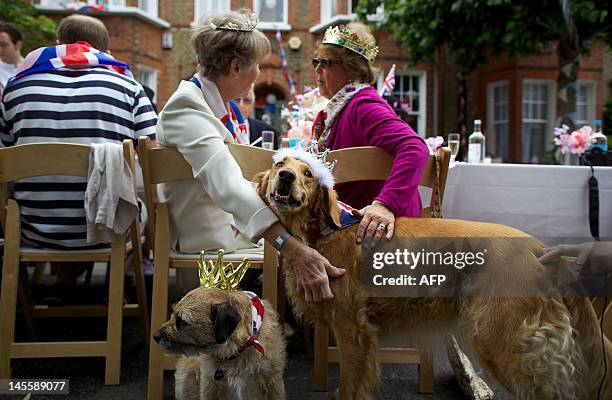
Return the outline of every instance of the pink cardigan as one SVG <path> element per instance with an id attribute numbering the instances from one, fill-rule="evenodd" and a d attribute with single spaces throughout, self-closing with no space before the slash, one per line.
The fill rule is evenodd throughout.
<path id="1" fill-rule="evenodd" d="M 362 208 L 376 200 L 382 202 L 394 213 L 395 217 L 420 217 L 422 208 L 418 186 L 429 155 L 428 148 L 423 138 L 414 132 L 412 128 L 398 117 L 387 103 L 377 93 L 375 89 L 370 87 L 362 90 L 353 97 L 335 119 L 326 146 L 333 150 L 351 147 L 368 146 L 378 146 L 394 157 L 391 173 L 386 181 L 363 181 L 339 184 L 335 187 L 341 201 L 355 208 Z"/>

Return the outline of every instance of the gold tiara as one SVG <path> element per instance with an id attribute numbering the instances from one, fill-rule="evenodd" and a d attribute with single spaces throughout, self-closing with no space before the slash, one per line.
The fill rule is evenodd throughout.
<path id="1" fill-rule="evenodd" d="M 217 25 L 211 22 L 210 27 L 215 30 L 228 30 L 240 32 L 252 32 L 256 27 L 259 22 L 259 20 L 254 12 L 248 16 L 248 21 L 242 24 L 237 24 L 233 22 L 229 22 L 225 24 L 221 25 Z"/>
<path id="2" fill-rule="evenodd" d="M 233 263 L 225 264 L 223 260 L 224 255 L 224 251 L 220 249 L 216 260 L 205 260 L 205 251 L 200 251 L 199 270 L 200 287 L 214 288 L 218 288 L 228 292 L 233 291 L 239 284 L 241 280 L 250 266 L 250 261 L 245 258 L 242 261 L 236 268 Z"/>
<path id="3" fill-rule="evenodd" d="M 374 42 L 368 43 L 363 40 L 356 34 L 351 32 L 344 26 L 340 27 L 336 26 L 327 28 L 323 41 L 323 44 L 332 44 L 344 47 L 364 57 L 368 62 L 372 62 L 379 52 L 379 49 Z"/>

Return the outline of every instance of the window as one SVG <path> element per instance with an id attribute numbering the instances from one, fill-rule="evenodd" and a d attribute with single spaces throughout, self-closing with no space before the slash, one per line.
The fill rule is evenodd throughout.
<path id="1" fill-rule="evenodd" d="M 156 102 L 157 87 L 157 83 L 158 71 L 149 67 L 141 65 L 138 65 L 137 68 L 139 75 L 139 82 L 143 87 L 145 86 L 153 90 L 154 94 L 152 102 Z"/>
<path id="2" fill-rule="evenodd" d="M 526 163 L 535 162 L 539 162 L 547 149 L 552 144 L 554 116 L 554 96 L 553 92 L 554 82 L 550 81 L 525 80 L 523 84 L 522 113 L 522 161 Z"/>
<path id="3" fill-rule="evenodd" d="M 83 0 L 79 2 L 75 1 L 65 0 L 41 0 L 37 3 L 42 6 L 73 6 L 77 9 L 83 6 L 88 5 L 101 5 L 119 7 L 125 7 L 125 0 Z M 157 12 L 154 14 L 157 15 Z"/>
<path id="4" fill-rule="evenodd" d="M 288 0 L 253 0 L 253 7 L 257 15 L 262 23 L 288 24 Z"/>
<path id="5" fill-rule="evenodd" d="M 487 126 L 488 130 L 487 139 L 487 151 L 494 156 L 503 158 L 508 157 L 508 152 L 509 140 L 508 136 L 509 132 L 509 86 L 507 82 L 498 82 L 487 85 Z"/>
<path id="6" fill-rule="evenodd" d="M 320 6 L 321 8 L 321 23 L 329 22 L 336 17 L 341 16 L 348 16 L 352 15 L 352 0 L 321 0 Z"/>
<path id="7" fill-rule="evenodd" d="M 596 100 L 595 91 L 595 81 L 577 81 L 576 106 L 576 125 L 579 127 L 585 125 L 592 125 L 595 118 L 595 104 Z"/>
<path id="8" fill-rule="evenodd" d="M 139 0 L 139 8 L 151 15 L 155 16 L 155 18 L 158 14 L 158 0 Z M 111 0 L 114 1 L 116 0 Z"/>
<path id="9" fill-rule="evenodd" d="M 425 124 L 426 120 L 426 72 L 396 72 L 396 83 L 393 92 L 399 99 L 408 114 L 408 122 L 417 133 L 424 137 L 426 136 L 426 128 Z M 384 80 L 384 76 L 379 73 L 379 88 Z"/>
<path id="10" fill-rule="evenodd" d="M 230 11 L 230 0 L 195 0 L 194 12 L 195 22 L 199 22 L 201 19 L 214 14 L 218 14 Z"/>

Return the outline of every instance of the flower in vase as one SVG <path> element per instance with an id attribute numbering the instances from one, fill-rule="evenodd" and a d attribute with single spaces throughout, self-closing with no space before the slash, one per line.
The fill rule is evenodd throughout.
<path id="1" fill-rule="evenodd" d="M 570 149 L 573 154 L 582 155 L 588 148 L 591 142 L 591 137 L 593 133 L 592 128 L 588 126 L 584 126 L 576 131 L 572 132 L 570 141 L 571 145 Z"/>

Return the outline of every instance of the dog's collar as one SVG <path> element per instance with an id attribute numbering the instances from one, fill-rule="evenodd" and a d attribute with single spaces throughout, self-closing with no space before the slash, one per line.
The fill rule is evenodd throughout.
<path id="1" fill-rule="evenodd" d="M 250 298 L 251 302 L 252 328 L 252 335 L 248 338 L 244 348 L 251 346 L 253 347 L 263 355 L 266 355 L 262 345 L 257 339 L 260 330 L 263 322 L 264 312 L 264 307 L 263 303 L 259 297 L 255 293 L 248 291 L 243 292 Z"/>
<path id="2" fill-rule="evenodd" d="M 229 357 L 218 359 L 218 361 L 232 360 L 237 358 L 243 351 L 250 347 L 254 347 L 261 355 L 265 355 L 265 350 L 257 338 L 263 322 L 264 312 L 264 305 L 260 298 L 255 293 L 248 291 L 243 291 L 249 298 L 251 302 L 252 333 L 243 345 L 238 349 L 237 353 Z"/>
<path id="3" fill-rule="evenodd" d="M 306 233 L 306 238 L 309 244 L 313 245 L 320 239 L 335 232 L 346 228 L 352 225 L 360 223 L 360 219 L 356 217 L 353 213 L 356 209 L 340 201 L 336 201 L 340 209 L 340 227 L 338 228 L 330 226 L 330 222 L 323 222 L 319 225 L 311 225 Z"/>

